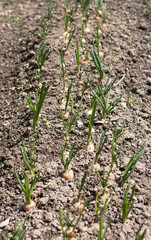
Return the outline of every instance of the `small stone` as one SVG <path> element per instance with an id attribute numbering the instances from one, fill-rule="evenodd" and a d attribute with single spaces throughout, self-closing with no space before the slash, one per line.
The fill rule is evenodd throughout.
<path id="1" fill-rule="evenodd" d="M 77 124 L 78 128 L 83 128 L 83 122 L 81 120 L 77 120 Z"/>
<path id="2" fill-rule="evenodd" d="M 138 171 L 140 173 L 146 172 L 145 171 L 146 164 L 139 161 L 138 160 L 136 167 L 136 171 Z"/>

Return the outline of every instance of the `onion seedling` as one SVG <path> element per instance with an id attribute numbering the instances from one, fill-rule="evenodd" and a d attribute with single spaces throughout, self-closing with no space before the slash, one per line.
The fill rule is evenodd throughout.
<path id="1" fill-rule="evenodd" d="M 36 137 L 33 144 L 30 142 L 30 138 L 29 136 L 29 141 L 30 151 L 29 158 L 25 147 L 25 144 L 23 138 L 22 140 L 22 144 L 21 151 L 22 157 L 27 168 L 32 175 L 34 175 L 35 164 L 37 160 L 38 156 L 38 153 L 35 158 L 34 154 L 34 150 L 36 143 L 37 139 L 37 135 Z"/>
<path id="2" fill-rule="evenodd" d="M 60 54 L 61 66 L 63 81 L 63 87 L 65 91 L 65 76 L 67 69 L 66 64 L 64 58 L 64 54 L 62 50 L 61 49 Z"/>
<path id="3" fill-rule="evenodd" d="M 64 55 L 66 55 L 66 56 L 70 54 L 68 51 L 69 46 L 74 34 L 75 30 L 76 29 L 74 29 L 70 31 L 69 34 L 67 41 L 67 43 L 64 51 Z"/>
<path id="4" fill-rule="evenodd" d="M 98 19 L 101 19 L 99 18 L 101 5 L 102 0 L 95 0 L 95 9 Z"/>
<path id="5" fill-rule="evenodd" d="M 57 103 L 61 117 L 62 121 L 66 131 L 66 135 L 65 139 L 66 141 L 69 137 L 69 134 L 71 130 L 72 126 L 74 123 L 79 114 L 82 104 L 82 101 L 83 97 L 81 97 L 81 101 L 80 102 L 79 107 L 76 108 L 75 115 L 73 112 L 73 103 L 74 105 L 73 101 L 73 97 L 72 100 L 71 109 L 71 113 L 68 114 L 68 116 L 67 123 L 64 119 L 64 115 L 63 117 L 64 114 L 63 114 L 61 109 L 59 103 Z"/>
<path id="6" fill-rule="evenodd" d="M 64 147 L 63 146 L 61 147 L 60 156 L 59 154 L 61 162 L 64 168 L 64 172 L 62 173 L 62 177 L 69 180 L 72 180 L 74 176 L 73 172 L 69 167 L 71 161 L 75 156 L 79 150 L 80 150 L 82 145 L 83 145 L 83 143 L 75 150 L 76 141 L 72 146 L 71 149 L 69 147 L 67 143 L 67 142 L 66 140 Z M 68 154 L 67 153 L 65 157 L 65 151 L 69 153 Z"/>
<path id="7" fill-rule="evenodd" d="M 33 102 L 32 98 L 31 100 L 31 95 L 29 95 L 29 98 L 26 94 L 25 96 L 27 101 L 27 103 L 31 109 L 33 113 L 33 131 L 36 132 L 36 128 L 40 112 L 45 99 L 47 93 L 49 88 L 49 86 L 45 87 L 45 82 L 43 82 L 41 88 L 37 89 L 35 98 L 35 102 Z"/>
<path id="8" fill-rule="evenodd" d="M 21 188 L 21 189 L 25 194 L 25 201 L 26 201 L 24 205 L 23 206 L 23 210 L 26 211 L 32 210 L 36 208 L 36 204 L 31 198 L 32 193 L 40 177 L 40 169 L 33 179 L 31 183 L 30 184 L 29 173 L 24 172 L 24 178 L 25 182 L 24 187 L 20 180 L 18 175 L 16 171 L 16 168 L 14 168 L 14 173 L 17 180 Z"/>
<path id="9" fill-rule="evenodd" d="M 73 8 L 69 11 L 66 11 L 65 16 L 64 23 L 65 21 L 65 32 L 67 32 L 69 27 L 70 27 L 73 21 L 73 13 L 74 9 Z"/>
<path id="10" fill-rule="evenodd" d="M 103 75 L 103 69 L 101 63 L 101 59 L 100 61 L 99 55 L 96 51 L 95 48 L 92 52 L 91 50 L 91 56 L 94 63 L 97 71 L 98 71 L 99 77 L 99 81 L 101 82 L 103 78 L 104 73 Z"/>
<path id="11" fill-rule="evenodd" d="M 90 88 L 91 90 L 94 95 L 100 104 L 102 109 L 102 118 L 105 119 L 108 114 L 114 111 L 116 106 L 117 106 L 121 99 L 123 95 L 121 94 L 122 95 L 111 103 L 109 103 L 110 94 L 111 92 L 111 88 L 109 91 L 107 97 L 106 96 L 103 91 L 102 87 L 101 87 L 98 82 L 97 87 L 97 91 L 94 91 L 90 85 Z M 100 98 L 99 96 L 100 94 Z"/>
<path id="12" fill-rule="evenodd" d="M 102 33 L 102 32 L 100 28 L 99 21 L 97 21 L 97 25 L 95 29 L 94 30 L 95 39 L 98 41 L 98 44 Z"/>
<path id="13" fill-rule="evenodd" d="M 104 233 L 103 235 L 103 230 L 104 216 L 105 212 L 109 205 L 112 199 L 112 197 L 111 197 L 105 201 L 105 204 L 103 206 L 101 205 L 98 206 L 98 199 L 102 191 L 100 191 L 97 195 L 95 201 L 95 210 L 97 218 L 97 220 L 98 222 L 93 225 L 99 230 L 98 235 L 98 240 L 102 240 L 104 238 L 107 231 L 108 227 L 110 223 L 110 221 L 106 228 L 104 232 Z M 99 212 L 99 207 L 100 209 L 100 215 Z"/>
<path id="14" fill-rule="evenodd" d="M 105 238 L 106 233 L 108 228 L 110 224 L 110 220 L 108 224 L 107 223 L 107 228 L 106 226 L 105 230 L 103 234 L 103 230 L 104 216 L 105 212 L 108 207 L 109 204 L 112 199 L 112 197 L 111 197 L 107 200 L 106 200 L 105 204 L 102 208 L 101 206 L 101 211 L 99 219 L 99 229 L 98 236 L 98 240 L 103 240 L 101 239 Z"/>
<path id="15" fill-rule="evenodd" d="M 89 116 L 88 126 L 88 130 L 87 145 L 87 151 L 92 152 L 94 151 L 94 145 L 91 141 L 90 143 L 90 140 L 92 129 L 93 124 L 96 111 L 97 106 L 97 102 L 95 99 L 95 101 L 92 108 L 92 113 L 90 117 Z"/>
<path id="16" fill-rule="evenodd" d="M 82 40 L 80 40 L 80 44 L 83 52 L 83 58 L 84 58 L 81 62 L 83 65 L 87 60 L 88 62 L 88 57 L 89 51 L 88 50 L 88 46 L 87 41 L 84 47 Z"/>
<path id="17" fill-rule="evenodd" d="M 25 236 L 26 233 L 25 226 L 27 219 L 28 216 L 26 215 L 24 222 L 20 225 L 19 226 L 18 228 L 17 225 L 17 216 L 15 219 L 14 229 L 15 227 L 14 232 L 11 237 L 8 233 L 8 230 L 6 230 L 6 237 L 11 240 L 23 240 Z"/>
<path id="18" fill-rule="evenodd" d="M 76 40 L 76 47 L 75 52 L 77 67 L 77 74 L 79 74 L 80 70 L 80 62 L 79 53 L 79 49 L 78 40 Z"/>
<path id="19" fill-rule="evenodd" d="M 94 165 L 95 167 L 98 163 L 98 158 L 101 151 L 104 145 L 107 141 L 107 136 L 106 135 L 107 129 L 102 133 L 98 147 L 96 151 L 95 159 L 94 161 Z"/>
<path id="20" fill-rule="evenodd" d="M 51 51 L 45 46 L 44 41 L 42 41 L 37 52 L 36 53 L 36 58 L 39 70 L 40 70 L 40 75 L 42 72 L 42 68 L 45 62 L 48 58 L 51 53 Z"/>
<path id="21" fill-rule="evenodd" d="M 144 230 L 142 234 L 140 234 L 140 233 L 142 229 L 143 225 L 142 224 L 136 234 L 135 240 L 143 240 L 147 232 L 147 229 Z"/>
<path id="22" fill-rule="evenodd" d="M 128 198 L 128 194 L 130 186 L 131 183 L 130 182 L 126 190 L 123 202 L 122 209 L 122 217 L 123 223 L 125 222 L 130 212 L 133 207 L 134 201 L 135 201 L 134 198 L 135 191 L 136 185 L 133 186 L 131 195 L 130 196 L 129 201 Z"/>
<path id="23" fill-rule="evenodd" d="M 123 132 L 123 127 L 124 129 L 123 125 L 120 129 L 117 128 L 118 122 L 118 120 L 115 125 L 115 129 L 112 142 L 112 160 L 111 164 L 112 168 L 115 162 L 119 157 L 120 152 L 124 139 L 125 133 L 125 129 Z M 122 137 L 121 142 L 120 140 L 120 144 L 117 150 L 117 142 L 120 137 Z"/>
<path id="24" fill-rule="evenodd" d="M 78 216 L 77 220 L 75 216 L 71 221 L 69 217 L 69 215 L 71 210 L 70 208 L 67 214 L 65 214 L 65 213 L 59 206 L 59 216 L 60 224 L 63 236 L 63 238 L 64 240 L 71 239 L 71 238 L 76 236 L 75 230 L 77 226 L 84 211 L 86 204 L 85 202 L 83 210 L 80 213 L 79 218 Z M 65 225 L 63 222 L 63 215 L 65 219 Z"/>
<path id="25" fill-rule="evenodd" d="M 81 6 L 82 14 L 83 18 L 87 18 L 88 16 L 88 10 L 90 2 L 90 0 L 80 0 L 81 4 Z"/>
<path id="26" fill-rule="evenodd" d="M 44 39 L 46 38 L 44 37 L 46 37 L 48 32 L 45 24 L 43 22 L 41 27 L 42 29 L 39 28 L 38 31 L 40 35 L 41 38 Z"/>
<path id="27" fill-rule="evenodd" d="M 106 23 L 107 25 L 106 20 L 109 14 L 110 9 L 107 4 L 104 4 L 102 0 L 101 2 L 101 6 L 102 18 L 103 18 L 102 21 L 102 26 L 105 27 L 106 27 Z"/>
<path id="28" fill-rule="evenodd" d="M 65 10 L 65 12 L 68 12 L 68 1 L 66 0 L 64 0 Z"/>
<path id="29" fill-rule="evenodd" d="M 137 152 L 137 153 L 133 155 L 133 156 L 128 163 L 125 169 L 121 183 L 121 186 L 123 186 L 126 181 L 131 175 L 135 169 L 137 163 L 139 159 L 140 159 L 144 152 L 145 148 L 145 141 L 143 144 Z"/>
<path id="30" fill-rule="evenodd" d="M 51 6 L 48 6 L 48 8 L 47 8 L 47 12 L 46 12 L 46 9 L 44 13 L 44 16 L 47 20 L 50 20 L 55 11 L 56 12 L 58 6 L 58 3 L 55 3 L 55 6 L 52 6 L 52 3 L 51 3 Z M 52 1 L 51 1 L 52 2 Z"/>
<path id="31" fill-rule="evenodd" d="M 131 103 L 130 98 L 131 91 L 133 93 L 135 90 L 135 88 L 133 89 L 129 89 L 128 94 L 128 98 L 126 104 L 127 108 L 129 104 L 133 104 L 142 105 L 147 105 L 151 106 L 151 103 L 135 102 L 132 101 Z"/>
<path id="32" fill-rule="evenodd" d="M 79 186 L 79 191 L 78 195 L 76 199 L 74 199 L 74 203 L 73 206 L 76 210 L 81 211 L 83 210 L 84 206 L 84 202 L 81 198 L 81 192 L 82 190 L 87 177 L 88 170 L 86 170 L 81 181 L 81 184 Z"/>
<path id="33" fill-rule="evenodd" d="M 96 170 L 97 175 L 101 183 L 103 188 L 107 188 L 105 187 L 107 186 L 109 177 L 114 166 L 115 161 L 119 158 L 120 151 L 124 140 L 124 137 L 125 131 L 123 131 L 123 127 L 122 126 L 119 130 L 117 127 L 118 122 L 116 122 L 115 129 L 112 142 L 112 151 L 111 149 L 112 158 L 111 165 L 109 170 L 106 176 L 105 175 L 105 167 L 103 170 L 103 176 L 100 176 L 100 175 L 97 169 Z M 119 146 L 117 149 L 117 144 L 118 138 L 119 140 L 121 136 L 122 138 L 120 142 Z M 105 193 L 104 191 L 103 194 Z"/>

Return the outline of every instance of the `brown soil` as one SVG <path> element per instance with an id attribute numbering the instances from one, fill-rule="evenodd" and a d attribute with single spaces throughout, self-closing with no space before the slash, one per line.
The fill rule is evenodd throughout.
<path id="1" fill-rule="evenodd" d="M 105 240 L 116 240 L 133 239 L 142 223 L 147 230 L 146 240 L 151 239 L 151 188 L 150 183 L 151 171 L 150 150 L 151 134 L 150 119 L 151 109 L 149 104 L 151 99 L 150 50 L 149 40 L 150 36 L 150 18 L 147 12 L 149 0 L 117 1 L 111 0 L 112 8 L 107 20 L 107 25 L 101 38 L 102 50 L 106 51 L 112 42 L 113 55 L 112 68 L 112 78 L 118 74 L 120 79 L 125 73 L 125 78 L 117 87 L 112 90 L 111 99 L 123 93 L 122 100 L 114 112 L 106 117 L 104 122 L 101 118 L 101 112 L 99 103 L 94 125 L 95 131 L 91 140 L 95 142 L 96 137 L 100 137 L 103 129 L 108 128 L 108 141 L 105 145 L 99 157 L 99 165 L 108 172 L 111 159 L 111 143 L 116 119 L 120 127 L 124 125 L 126 129 L 125 139 L 121 150 L 120 157 L 111 175 L 109 183 L 113 184 L 110 188 L 110 194 L 114 197 L 105 214 L 104 229 L 110 219 L 111 221 Z M 9 224 L 0 228 L 0 239 L 5 239 L 5 229 L 12 233 L 14 226 L 14 220 L 17 215 L 19 225 L 24 221 L 25 213 L 21 210 L 24 202 L 24 196 L 14 176 L 14 165 L 20 177 L 23 181 L 24 166 L 20 150 L 23 136 L 28 147 L 28 139 L 24 134 L 29 127 L 32 140 L 34 136 L 32 130 L 32 114 L 27 105 L 24 95 L 31 93 L 33 97 L 36 90 L 35 73 L 37 69 L 36 53 L 41 41 L 38 29 L 41 25 L 41 17 L 50 2 L 46 0 L 28 1 L 30 0 L 11 1 L 7 5 L 1 0 L 0 5 L 0 106 L 1 113 L 0 118 L 0 223 L 9 218 Z M 61 138 L 64 130 L 57 105 L 57 101 L 67 97 L 62 89 L 63 84 L 60 66 L 60 58 L 59 51 L 63 45 L 62 38 L 64 31 L 64 1 L 58 1 L 58 7 L 57 11 L 50 20 L 44 20 L 49 32 L 44 41 L 52 52 L 49 58 L 45 63 L 43 79 L 50 87 L 38 121 L 37 132 L 38 137 L 37 150 L 39 152 L 36 170 L 40 169 L 42 175 L 33 193 L 33 199 L 36 203 L 36 209 L 30 213 L 26 225 L 26 240 L 34 239 L 53 240 L 63 240 L 59 220 L 59 205 L 66 213 L 71 203 L 78 193 L 78 187 L 84 172 L 93 161 L 95 154 L 87 152 L 84 146 L 70 164 L 74 172 L 74 178 L 71 182 L 60 177 L 63 170 L 59 157 L 61 146 L 64 142 Z M 76 229 L 76 240 L 97 240 L 97 231 L 92 227 L 96 219 L 94 204 L 96 193 L 102 188 L 95 172 L 89 172 L 81 197 L 82 199 L 87 201 L 86 208 Z M 124 169 L 130 159 L 144 141 L 146 141 L 146 148 L 144 154 L 138 162 L 135 170 L 125 185 L 126 186 L 131 179 L 132 185 L 136 184 L 135 201 L 134 206 L 125 224 L 122 224 L 121 209 L 125 188 L 119 187 L 119 181 L 123 175 Z M 75 36 L 69 48 L 70 55 L 65 57 L 67 65 L 67 86 L 73 81 L 72 95 L 77 105 L 79 103 L 82 87 L 79 83 L 76 74 L 75 45 L 81 34 L 81 9 L 78 7 L 78 12 L 74 16 Z M 92 95 L 88 89 L 84 98 L 83 105 L 77 120 L 81 120 L 84 124 L 81 129 L 75 122 L 70 135 L 70 143 L 76 141 L 79 145 L 83 140 L 85 146 L 87 137 L 82 133 L 88 121 L 84 111 L 88 108 Z M 91 32 L 85 35 L 89 42 L 89 50 L 92 50 L 92 31 L 97 22 L 93 5 L 91 5 L 89 22 Z M 89 55 L 90 60 L 82 67 L 87 70 L 81 79 L 86 80 L 90 72 L 94 73 L 93 63 Z M 145 103 L 144 105 L 130 104 L 127 108 L 126 104 L 129 87 L 135 90 L 131 97 L 131 101 Z M 109 57 L 103 61 L 103 67 L 108 67 Z M 71 217 L 78 215 L 75 211 L 71 212 Z M 74 7 L 73 1 L 69 5 Z"/>

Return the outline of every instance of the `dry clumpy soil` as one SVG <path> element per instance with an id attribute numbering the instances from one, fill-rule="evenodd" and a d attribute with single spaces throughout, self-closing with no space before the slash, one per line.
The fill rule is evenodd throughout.
<path id="1" fill-rule="evenodd" d="M 121 101 L 113 113 L 109 114 L 106 119 L 102 122 L 100 105 L 98 105 L 94 123 L 95 132 L 92 136 L 93 142 L 100 137 L 103 130 L 108 128 L 108 141 L 105 145 L 99 157 L 99 165 L 108 172 L 111 159 L 111 143 L 116 120 L 118 120 L 118 125 L 126 128 L 125 138 L 119 158 L 109 180 L 112 185 L 109 189 L 113 199 L 105 214 L 104 227 L 111 221 L 105 240 L 115 240 L 134 239 L 139 227 L 144 224 L 143 228 L 147 229 L 146 240 L 151 239 L 151 187 L 150 183 L 151 171 L 150 147 L 151 137 L 150 117 L 151 111 L 149 103 L 151 103 L 150 47 L 149 42 L 151 32 L 150 17 L 147 11 L 149 4 L 149 0 L 116 0 L 110 0 L 111 8 L 107 21 L 107 27 L 103 32 L 100 42 L 103 51 L 109 48 L 112 41 L 112 78 L 118 74 L 120 79 L 125 73 L 125 79 L 111 91 L 111 100 L 123 93 Z M 16 215 L 20 225 L 26 216 L 21 207 L 24 201 L 24 196 L 14 176 L 14 165 L 22 181 L 25 168 L 20 150 L 23 136 L 27 147 L 29 139 L 23 134 L 30 128 L 31 139 L 35 138 L 32 131 L 32 114 L 27 105 L 24 95 L 31 93 L 33 97 L 35 92 L 35 73 L 37 69 L 36 52 L 41 42 L 38 30 L 41 26 L 41 17 L 50 2 L 45 0 L 30 1 L 20 0 L 6 2 L 1 0 L 0 7 L 0 137 L 0 240 L 5 239 L 5 229 L 12 233 L 14 226 L 14 222 Z M 59 220 L 59 205 L 66 213 L 72 201 L 77 195 L 78 187 L 84 172 L 93 161 L 95 153 L 88 154 L 84 146 L 72 161 L 71 166 L 75 175 L 73 181 L 67 181 L 61 177 L 62 167 L 59 157 L 60 148 L 63 143 L 61 136 L 64 130 L 58 109 L 57 102 L 66 96 L 62 88 L 62 76 L 60 66 L 60 59 L 59 50 L 63 47 L 62 37 L 65 30 L 64 25 L 64 1 L 58 1 L 58 8 L 50 20 L 45 19 L 48 33 L 44 41 L 46 46 L 50 48 L 52 53 L 44 65 L 43 81 L 50 87 L 38 121 L 37 132 L 38 139 L 36 149 L 39 154 L 36 166 L 36 171 L 40 168 L 41 175 L 33 194 L 33 198 L 37 205 L 36 209 L 29 214 L 26 224 L 26 240 L 34 239 L 53 240 L 63 240 Z M 97 231 L 93 229 L 93 223 L 97 221 L 94 206 L 96 192 L 102 189 L 96 173 L 89 171 L 81 196 L 87 203 L 85 210 L 77 227 L 75 240 L 93 240 L 98 239 Z M 140 147 L 146 140 L 146 148 L 133 173 L 126 183 L 125 188 L 131 179 L 132 185 L 136 184 L 135 201 L 134 206 L 125 224 L 122 224 L 121 208 L 125 189 L 120 187 L 119 181 L 123 175 L 124 169 L 129 160 Z M 72 95 L 77 106 L 79 102 L 82 88 L 76 75 L 75 45 L 77 39 L 81 38 L 81 10 L 78 6 L 77 14 L 73 15 L 75 31 L 74 37 L 69 48 L 70 55 L 65 58 L 67 66 L 67 87 L 73 80 Z M 70 143 L 86 143 L 86 136 L 82 133 L 87 123 L 85 112 L 89 105 L 92 97 L 91 91 L 87 90 L 85 94 L 82 107 L 77 120 L 81 120 L 84 125 L 80 129 L 76 121 L 71 131 Z M 92 50 L 92 33 L 97 21 L 93 5 L 91 2 L 89 23 L 91 32 L 85 35 L 89 45 L 89 51 Z M 86 81 L 91 70 L 91 76 L 95 73 L 94 65 L 89 54 L 89 62 L 83 66 L 85 73 L 81 78 Z M 134 104 L 126 105 L 129 87 L 134 90 L 130 101 L 145 103 L 140 105 Z M 103 67 L 108 67 L 109 56 L 102 63 Z M 74 0 L 69 2 L 69 7 L 74 7 Z M 71 211 L 71 217 L 79 215 Z M 9 218 L 8 224 L 1 224 Z"/>

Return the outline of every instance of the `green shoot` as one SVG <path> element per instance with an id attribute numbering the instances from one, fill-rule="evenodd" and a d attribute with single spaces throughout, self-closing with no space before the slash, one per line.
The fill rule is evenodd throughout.
<path id="1" fill-rule="evenodd" d="M 109 105 L 109 101 L 111 90 L 110 88 L 108 95 L 107 94 L 107 98 L 105 95 L 102 89 L 102 86 L 101 88 L 99 84 L 98 83 L 97 88 L 98 92 L 93 90 L 91 86 L 90 87 L 91 90 L 94 95 L 100 104 L 102 109 L 102 117 L 103 119 L 107 117 L 106 116 L 110 113 L 115 110 L 115 108 L 118 104 L 120 101 L 122 97 L 122 95 L 111 103 Z M 98 96 L 100 95 L 101 97 Z"/>
<path id="2" fill-rule="evenodd" d="M 61 117 L 62 121 L 66 131 L 66 140 L 67 140 L 73 124 L 74 124 L 75 121 L 78 116 L 82 105 L 83 95 L 85 93 L 82 93 L 82 95 L 81 100 L 79 105 L 76 109 L 75 114 L 73 112 L 73 106 L 74 104 L 73 99 L 72 97 L 71 111 L 68 115 L 67 123 L 66 120 L 65 122 L 63 115 L 65 114 L 63 114 L 61 109 L 59 103 L 57 103 Z"/>
<path id="3" fill-rule="evenodd" d="M 143 225 L 142 224 L 136 234 L 135 240 L 143 240 L 147 232 L 147 229 L 144 230 L 142 234 L 140 234 L 140 233 L 142 229 Z"/>
<path id="4" fill-rule="evenodd" d="M 64 54 L 62 50 L 60 52 L 61 66 L 63 81 L 63 85 L 65 90 L 65 76 L 67 69 L 66 64 L 64 58 Z"/>
<path id="5" fill-rule="evenodd" d="M 33 113 L 33 131 L 36 132 L 36 127 L 38 120 L 41 109 L 47 93 L 49 88 L 49 86 L 45 87 L 45 82 L 43 82 L 42 85 L 42 87 L 38 89 L 36 93 L 35 101 L 34 103 L 32 99 L 31 98 L 31 94 L 29 97 L 26 95 L 25 95 L 27 102 L 27 103 L 31 109 Z"/>
<path id="6" fill-rule="evenodd" d="M 104 2 L 101 2 L 102 8 L 101 9 L 103 14 L 102 18 L 103 17 L 102 23 L 106 23 L 106 20 L 108 16 L 108 10 L 106 5 L 104 4 L 102 3 Z"/>
<path id="7" fill-rule="evenodd" d="M 84 57 L 84 61 L 87 61 L 88 59 L 88 55 L 89 53 L 88 49 L 88 45 L 87 41 L 84 47 L 82 40 L 80 40 L 80 44 L 83 52 Z"/>
<path id="8" fill-rule="evenodd" d="M 118 122 L 116 122 L 115 129 L 112 142 L 112 164 L 111 162 L 112 166 L 119 157 L 119 155 L 124 139 L 125 131 L 123 131 L 123 130 L 124 127 L 119 128 L 121 129 L 117 129 Z M 120 140 L 120 144 L 117 150 L 117 142 L 120 137 L 122 137 L 121 142 Z"/>
<path id="9" fill-rule="evenodd" d="M 101 176 L 96 168 L 96 170 L 95 170 L 100 181 L 103 188 L 103 190 L 102 194 L 104 195 L 106 189 L 108 185 L 108 180 L 113 167 L 112 165 L 109 170 L 109 171 L 105 177 L 105 168 L 103 168 L 103 173 L 102 174 L 104 175 Z"/>
<path id="10" fill-rule="evenodd" d="M 131 175 L 135 169 L 137 163 L 139 159 L 140 159 L 144 152 L 145 148 L 145 141 L 143 144 L 137 152 L 137 153 L 133 155 L 133 156 L 128 163 L 125 169 L 123 177 L 121 182 L 121 186 L 123 186 L 126 181 Z"/>
<path id="11" fill-rule="evenodd" d="M 47 33 L 47 29 L 46 26 L 43 22 L 41 27 L 42 29 L 42 31 L 39 27 L 38 31 L 39 33 L 41 38 L 44 39 L 47 35 L 48 31 Z"/>
<path id="12" fill-rule="evenodd" d="M 133 93 L 135 89 L 129 89 L 128 94 L 127 102 L 126 103 L 127 108 L 129 104 L 133 104 L 142 105 L 146 105 L 151 106 L 151 103 L 135 102 L 131 101 L 130 100 L 131 91 Z"/>
<path id="13" fill-rule="evenodd" d="M 75 53 L 77 65 L 78 75 L 80 71 L 80 65 L 79 52 L 78 40 L 76 40 L 76 46 Z"/>
<path id="14" fill-rule="evenodd" d="M 65 49 L 64 52 L 67 52 L 68 49 L 71 41 L 73 37 L 75 30 L 74 28 L 73 31 L 72 29 L 69 33 L 69 36 L 67 44 Z"/>
<path id="15" fill-rule="evenodd" d="M 91 50 L 91 56 L 94 63 L 97 71 L 98 71 L 99 77 L 99 81 L 101 82 L 103 78 L 103 69 L 101 63 L 101 59 L 100 61 L 99 55 L 95 50 L 95 48 L 92 52 Z"/>
<path id="16" fill-rule="evenodd" d="M 82 190 L 87 177 L 88 170 L 86 170 L 81 181 L 81 184 L 79 186 L 79 191 L 77 199 L 79 201 L 81 196 L 81 192 Z"/>
<path id="17" fill-rule="evenodd" d="M 130 186 L 131 183 L 130 182 L 126 190 L 123 202 L 122 209 L 122 217 L 123 223 L 125 222 L 130 212 L 133 207 L 134 201 L 134 197 L 136 185 L 133 186 L 132 192 L 128 201 L 128 194 Z"/>
<path id="18" fill-rule="evenodd" d="M 70 85 L 68 88 L 67 96 L 66 100 L 65 109 L 65 114 L 67 111 L 68 105 L 70 97 L 72 86 L 72 81 Z"/>
<path id="19" fill-rule="evenodd" d="M 44 17 L 48 20 L 50 20 L 54 12 L 56 12 L 58 5 L 56 2 L 54 7 L 53 5 L 52 7 L 52 3 L 51 6 L 48 6 L 47 13 L 45 10 Z"/>
<path id="20" fill-rule="evenodd" d="M 42 68 L 45 62 L 48 58 L 51 53 L 51 51 L 45 46 L 43 41 L 42 41 L 38 50 L 36 53 L 36 56 L 38 67 L 40 71 L 40 73 L 42 72 Z"/>
<path id="21" fill-rule="evenodd" d="M 99 13 L 101 8 L 101 4 L 102 0 L 95 0 L 95 10 L 98 17 L 99 15 Z"/>
<path id="22" fill-rule="evenodd" d="M 71 221 L 69 217 L 69 215 L 71 210 L 70 208 L 67 214 L 65 214 L 65 213 L 59 206 L 59 216 L 60 224 L 63 236 L 63 239 L 65 240 L 70 239 L 76 235 L 75 232 L 74 232 L 77 226 L 84 211 L 86 203 L 85 202 L 83 210 L 80 213 L 79 218 L 78 216 L 77 220 L 75 216 Z M 65 219 L 65 225 L 63 222 L 63 216 Z"/>
<path id="23" fill-rule="evenodd" d="M 36 71 L 36 79 L 38 83 L 39 86 L 41 79 L 41 75 L 39 69 Z"/>
<path id="24" fill-rule="evenodd" d="M 25 236 L 26 233 L 25 226 L 27 219 L 28 216 L 26 215 L 25 219 L 23 223 L 24 224 L 19 225 L 19 227 L 17 227 L 17 216 L 15 219 L 14 229 L 15 227 L 14 232 L 11 237 L 6 229 L 6 237 L 11 240 L 23 240 Z"/>
<path id="25" fill-rule="evenodd" d="M 89 118 L 88 125 L 88 132 L 87 143 L 87 147 L 90 143 L 90 140 L 92 129 L 93 124 L 96 111 L 97 105 L 97 101 L 95 101 L 92 107 L 92 113 Z"/>
<path id="26" fill-rule="evenodd" d="M 73 13 L 74 9 L 72 8 L 71 10 L 66 12 L 64 21 L 65 23 L 65 31 L 67 32 L 68 31 L 68 27 L 70 27 L 73 21 Z"/>
<path id="27" fill-rule="evenodd" d="M 97 25 L 95 29 L 94 28 L 95 41 L 96 39 L 99 46 L 99 42 L 101 35 L 101 31 L 99 23 L 99 21 L 97 21 Z"/>
<path id="28" fill-rule="evenodd" d="M 34 150 L 37 139 L 37 135 L 36 137 L 33 144 L 30 142 L 30 138 L 29 136 L 29 141 L 30 151 L 29 158 L 27 153 L 26 150 L 24 141 L 22 138 L 22 144 L 21 151 L 22 157 L 27 168 L 30 172 L 33 176 L 34 175 L 34 171 L 36 160 L 37 162 L 38 154 L 36 155 L 36 159 L 34 155 Z"/>
<path id="29" fill-rule="evenodd" d="M 107 128 L 102 134 L 101 136 L 99 145 L 97 151 L 96 149 L 95 161 L 94 159 L 94 164 L 97 164 L 98 162 L 98 158 L 101 151 L 104 145 L 107 141 L 107 135 L 106 137 Z"/>
<path id="30" fill-rule="evenodd" d="M 66 0 L 64 0 L 65 9 L 66 13 L 68 9 L 68 1 Z"/>
<path id="31" fill-rule="evenodd" d="M 99 228 L 98 239 L 101 240 L 105 237 L 106 232 L 108 228 L 108 225 L 106 228 L 104 232 L 104 235 L 103 233 L 103 229 L 104 215 L 107 208 L 112 199 L 112 197 L 111 197 L 108 199 L 106 201 L 104 205 L 105 206 L 99 205 L 98 207 L 98 199 L 101 194 L 102 194 L 102 190 L 97 194 L 95 201 L 95 210 L 97 218 L 97 220 L 99 223 Z M 105 188 L 103 190 L 104 191 L 107 189 Z M 99 212 L 99 208 L 100 210 L 100 215 Z"/>
<path id="32" fill-rule="evenodd" d="M 61 149 L 59 157 L 60 155 L 60 159 L 65 171 L 68 171 L 69 166 L 71 161 L 75 156 L 79 150 L 80 150 L 82 145 L 83 145 L 83 143 L 75 150 L 76 141 L 72 146 L 71 149 L 69 147 L 67 143 L 67 142 L 66 140 L 64 147 L 62 145 Z M 65 160 L 64 153 L 67 149 L 68 153 L 69 153 L 67 158 Z"/>
<path id="33" fill-rule="evenodd" d="M 81 4 L 81 8 L 83 17 L 86 18 L 88 15 L 88 10 L 90 2 L 90 0 L 80 0 Z"/>
<path id="34" fill-rule="evenodd" d="M 40 169 L 38 172 L 32 180 L 31 184 L 30 185 L 29 173 L 24 172 L 24 178 L 25 182 L 24 187 L 20 180 L 18 175 L 16 171 L 16 168 L 14 168 L 14 173 L 17 180 L 21 188 L 21 189 L 25 194 L 26 205 L 27 204 L 31 205 L 30 204 L 32 203 L 31 196 L 34 189 L 40 177 Z"/>

